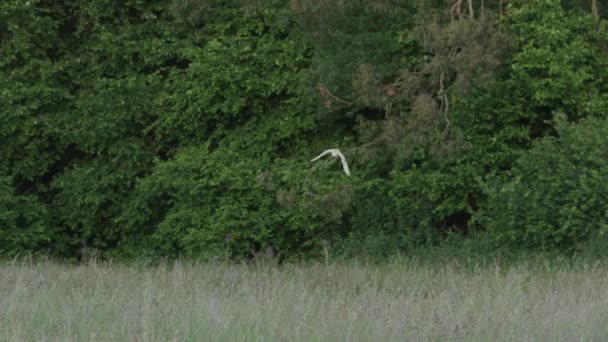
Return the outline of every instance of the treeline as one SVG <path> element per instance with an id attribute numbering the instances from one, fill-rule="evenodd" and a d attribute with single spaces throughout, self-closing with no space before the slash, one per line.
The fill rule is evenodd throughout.
<path id="1" fill-rule="evenodd" d="M 31 254 L 75 259 L 95 255 L 108 258 L 169 257 L 242 259 L 265 253 L 284 258 L 309 258 L 328 252 L 345 256 L 407 254 L 414 249 L 463 239 L 492 250 L 547 250 L 571 253 L 607 243 L 608 215 L 608 7 L 595 1 L 519 0 L 288 0 L 176 0 L 172 3 L 152 0 L 11 0 L 0 2 L 0 255 L 6 257 Z M 338 148 L 345 154 L 353 175 L 345 176 L 338 161 L 326 159 L 311 163 L 310 159 L 329 148 Z"/>

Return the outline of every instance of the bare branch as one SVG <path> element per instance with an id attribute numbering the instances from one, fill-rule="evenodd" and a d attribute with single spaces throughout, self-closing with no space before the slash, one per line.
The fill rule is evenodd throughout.
<path id="1" fill-rule="evenodd" d="M 474 0 L 468 0 L 469 15 L 469 19 L 472 20 L 474 19 L 474 14 L 473 3 L 472 1 Z"/>
<path id="2" fill-rule="evenodd" d="M 456 13 L 458 17 L 458 19 L 461 19 L 461 12 L 463 0 L 457 0 L 450 10 L 451 21 L 454 21 L 454 13 Z"/>
<path id="3" fill-rule="evenodd" d="M 315 88 L 319 91 L 319 92 L 322 98 L 324 99 L 326 108 L 330 109 L 334 101 L 335 102 L 336 102 L 344 104 L 348 106 L 350 106 L 354 104 L 354 102 L 351 102 L 343 100 L 332 94 L 324 85 L 320 84 Z"/>

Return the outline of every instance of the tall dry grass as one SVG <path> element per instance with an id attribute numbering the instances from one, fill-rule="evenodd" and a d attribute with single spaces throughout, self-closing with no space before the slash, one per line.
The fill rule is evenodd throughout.
<path id="1" fill-rule="evenodd" d="M 12 262 L 0 264 L 0 341 L 417 341 L 440 340 L 489 341 L 503 340 L 522 341 L 602 341 L 608 337 L 608 266 L 585 264 L 543 264 L 506 266 L 490 265 L 478 268 L 462 268 L 457 263 L 428 265 L 401 259 L 381 266 L 358 263 L 347 263 L 273 266 L 268 263 L 254 266 L 180 262 L 153 267 L 93 263 L 77 266 L 48 262 L 34 263 Z"/>

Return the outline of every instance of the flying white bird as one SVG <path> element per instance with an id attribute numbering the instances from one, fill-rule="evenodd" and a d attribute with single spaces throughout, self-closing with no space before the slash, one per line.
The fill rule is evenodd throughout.
<path id="1" fill-rule="evenodd" d="M 336 159 L 340 159 L 341 163 L 342 163 L 343 169 L 346 175 L 350 176 L 350 170 L 345 157 L 341 152 L 339 149 L 328 149 L 316 157 L 311 160 L 311 162 L 313 162 L 319 159 L 328 154 L 329 154 Z"/>

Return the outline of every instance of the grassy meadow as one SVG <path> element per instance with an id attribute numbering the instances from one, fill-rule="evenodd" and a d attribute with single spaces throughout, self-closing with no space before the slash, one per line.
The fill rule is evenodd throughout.
<path id="1" fill-rule="evenodd" d="M 131 265 L 92 262 L 82 265 L 71 265 L 53 262 L 0 262 L 0 341 L 439 341 L 452 340 L 475 341 L 602 341 L 608 336 L 608 266 L 602 263 L 533 262 L 502 266 L 494 262 L 483 266 L 465 265 L 454 261 L 429 263 L 402 259 L 379 265 L 357 262 L 276 265 L 268 262 L 254 265 L 174 262 L 157 266 Z"/>

